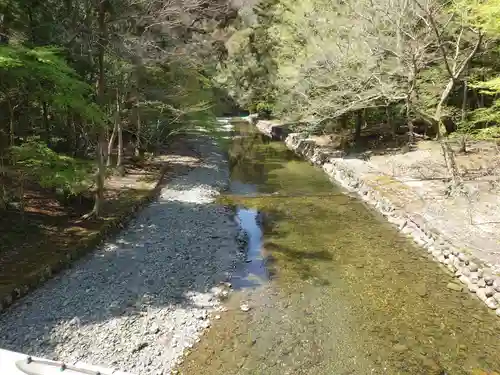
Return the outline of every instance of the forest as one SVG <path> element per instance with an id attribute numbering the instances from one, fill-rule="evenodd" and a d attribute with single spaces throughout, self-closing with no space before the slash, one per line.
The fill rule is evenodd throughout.
<path id="1" fill-rule="evenodd" d="M 104 179 L 110 172 L 123 174 L 123 156 L 129 145 L 134 156 L 142 157 L 181 129 L 210 123 L 214 91 L 210 77 L 220 55 L 220 45 L 210 35 L 214 30 L 222 28 L 235 14 L 227 3 L 197 1 L 30 1 L 7 0 L 0 3 L 0 58 L 2 125 L 0 129 L 0 158 L 2 162 L 2 190 L 0 205 L 5 210 L 14 200 L 23 205 L 23 183 L 31 181 L 66 198 L 90 190 L 95 191 L 95 203 L 89 215 L 99 217 L 103 200 Z"/>
<path id="2" fill-rule="evenodd" d="M 440 140 L 449 170 L 455 176 L 452 152 L 445 139 L 450 136 L 459 138 L 465 151 L 469 137 L 494 139 L 498 131 L 498 46 L 500 2 L 494 1 L 389 0 L 307 1 L 277 0 L 248 1 L 200 0 L 176 1 L 107 0 L 65 1 L 3 0 L 0 4 L 0 58 L 2 125 L 0 129 L 1 190 L 0 209 L 23 208 L 23 182 L 30 181 L 52 191 L 64 200 L 92 190 L 94 204 L 88 215 L 99 217 L 103 199 L 104 181 L 111 173 L 124 174 L 124 152 L 139 158 L 155 150 L 171 136 L 198 126 L 212 126 L 216 115 L 241 109 L 306 125 L 305 131 L 345 134 L 353 139 L 358 138 L 362 127 L 384 124 L 387 138 L 403 132 L 410 146 L 416 137 L 429 136 Z"/>
<path id="3" fill-rule="evenodd" d="M 363 0 L 331 1 L 315 0 L 297 1 L 279 0 L 261 2 L 250 11 L 242 12 L 238 26 L 227 42 L 228 56 L 225 69 L 219 73 L 218 79 L 242 105 L 263 116 L 273 116 L 301 126 L 296 128 L 310 133 L 339 134 L 345 138 L 342 143 L 347 146 L 359 140 L 362 128 L 377 127 L 378 137 L 390 139 L 402 134 L 403 143 L 411 146 L 418 139 L 437 139 L 440 143 L 447 167 L 454 180 L 459 180 L 449 139 L 459 142 L 461 151 L 466 152 L 469 138 L 494 140 L 498 135 L 498 46 L 500 2 L 495 1 L 387 0 Z"/>
<path id="4" fill-rule="evenodd" d="M 343 146 L 356 145 L 363 130 L 374 128 L 379 139 L 397 139 L 410 148 L 418 139 L 437 139 L 452 181 L 458 184 L 460 179 L 450 141 L 459 142 L 464 153 L 470 139 L 495 140 L 499 134 L 499 71 L 500 1 L 465 0 L 260 0 L 0 0 L 0 208 L 2 233 L 18 228 L 17 238 L 25 239 L 26 228 L 11 223 L 29 223 L 34 214 L 33 228 L 41 229 L 45 214 L 57 206 L 64 223 L 72 219 L 102 221 L 115 212 L 106 183 L 111 179 L 130 175 L 131 168 L 148 169 L 149 163 L 171 139 L 199 127 L 214 129 L 216 116 L 237 114 L 245 111 L 289 122 L 299 130 L 314 134 L 335 134 L 341 136 Z M 10 233 L 1 241 L 6 248 L 17 246 Z M 130 193 L 116 199 L 126 206 Z"/>

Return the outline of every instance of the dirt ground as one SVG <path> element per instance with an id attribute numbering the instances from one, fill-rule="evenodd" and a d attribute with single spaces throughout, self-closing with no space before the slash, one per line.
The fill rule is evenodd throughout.
<path id="1" fill-rule="evenodd" d="M 500 148 L 494 141 L 467 141 L 467 153 L 460 153 L 458 141 L 452 139 L 449 141 L 453 148 L 463 184 L 463 188 L 450 196 L 448 188 L 450 184 L 439 142 L 431 140 L 419 140 L 412 151 L 400 146 L 405 142 L 395 142 L 388 144 L 377 142 L 370 136 L 365 145 L 363 152 L 349 153 L 345 157 L 355 173 L 361 175 L 364 180 L 378 185 L 385 194 L 396 200 L 404 210 L 419 215 L 454 244 L 492 267 L 496 272 L 500 272 Z M 338 142 L 329 135 L 310 137 L 325 149 L 333 149 Z"/>
<path id="2" fill-rule="evenodd" d="M 194 167 L 199 161 L 197 154 L 186 146 L 182 139 L 176 139 L 164 150 L 150 160 L 133 163 L 129 159 L 125 166 L 125 176 L 112 175 L 106 181 L 104 213 L 101 219 L 85 220 L 81 217 L 92 209 L 92 200 L 77 201 L 63 205 L 51 192 L 27 183 L 25 190 L 25 212 L 22 216 L 20 211 L 12 209 L 0 211 L 0 306 L 5 297 L 11 295 L 14 288 L 20 288 L 25 285 L 34 286 L 34 277 L 48 267 L 57 268 L 55 265 L 66 260 L 69 253 L 74 254 L 76 249 L 84 249 L 99 241 L 109 230 L 111 225 L 120 225 L 123 218 L 132 214 L 131 207 L 137 206 L 145 202 L 151 196 L 158 186 L 167 181 L 178 172 L 180 167 Z"/>

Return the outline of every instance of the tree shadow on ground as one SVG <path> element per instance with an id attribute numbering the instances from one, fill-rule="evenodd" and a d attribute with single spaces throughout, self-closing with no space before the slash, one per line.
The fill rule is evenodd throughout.
<path id="1" fill-rule="evenodd" d="M 0 347 L 28 354 L 57 359 L 61 347 L 74 344 L 65 341 L 61 326 L 74 331 L 76 321 L 82 336 L 77 339 L 91 344 L 95 339 L 85 327 L 100 325 L 105 326 L 122 317 L 132 317 L 139 320 L 159 309 L 202 308 L 209 306 L 214 302 L 202 296 L 227 277 L 225 272 L 230 269 L 227 259 L 235 250 L 236 244 L 233 231 L 228 229 L 229 218 L 225 209 L 211 203 L 201 204 L 191 202 L 188 194 L 183 201 L 167 200 L 161 198 L 146 208 L 118 235 L 107 241 L 94 252 L 75 263 L 72 268 L 61 273 L 15 304 L 0 316 Z M 182 179 L 171 188 L 180 191 L 193 188 L 192 181 Z"/>

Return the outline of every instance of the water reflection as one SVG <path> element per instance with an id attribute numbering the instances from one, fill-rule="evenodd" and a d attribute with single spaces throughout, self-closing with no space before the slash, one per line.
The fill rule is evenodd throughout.
<path id="1" fill-rule="evenodd" d="M 259 223 L 259 214 L 258 210 L 239 207 L 237 209 L 237 220 L 240 226 L 246 233 L 248 237 L 246 261 L 240 269 L 236 270 L 232 278 L 233 288 L 238 289 L 252 287 L 256 287 L 264 284 L 269 279 L 269 275 L 262 250 L 262 230 Z"/>

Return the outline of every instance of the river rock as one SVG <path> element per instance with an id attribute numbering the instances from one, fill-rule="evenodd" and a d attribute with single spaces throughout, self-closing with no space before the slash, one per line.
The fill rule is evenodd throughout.
<path id="1" fill-rule="evenodd" d="M 478 286 L 475 284 L 469 283 L 468 286 L 468 290 L 472 293 L 476 293 L 478 289 Z"/>
<path id="2" fill-rule="evenodd" d="M 500 292 L 496 292 L 493 294 L 493 298 L 496 298 L 494 299 L 498 301 L 496 302 L 500 302 Z"/>
<path id="3" fill-rule="evenodd" d="M 251 309 L 249 305 L 246 303 L 242 303 L 240 306 L 241 311 L 246 312 L 247 312 Z"/>
<path id="4" fill-rule="evenodd" d="M 487 274 L 483 275 L 483 277 L 484 280 L 486 285 L 491 286 L 493 286 L 494 280 L 493 276 L 491 274 Z"/>
<path id="5" fill-rule="evenodd" d="M 485 289 L 485 293 L 486 297 L 492 297 L 494 295 L 495 291 L 492 287 L 486 287 Z"/>
<path id="6" fill-rule="evenodd" d="M 468 265 L 468 268 L 471 273 L 472 272 L 478 272 L 478 267 L 479 269 L 478 265 L 472 262 Z"/>
<path id="7" fill-rule="evenodd" d="M 497 309 L 498 307 L 498 302 L 492 297 L 490 297 L 485 300 L 486 305 L 491 309 Z"/>
<path id="8" fill-rule="evenodd" d="M 447 284 L 447 288 L 451 290 L 460 292 L 464 289 L 463 288 L 462 286 L 452 282 L 451 282 Z"/>
<path id="9" fill-rule="evenodd" d="M 486 287 L 486 283 L 484 279 L 480 279 L 477 284 L 477 286 L 481 288 L 485 288 Z"/>
<path id="10" fill-rule="evenodd" d="M 478 276 L 477 272 L 471 272 L 469 275 L 469 279 L 471 283 L 476 284 L 479 282 L 479 274 Z"/>
<path id="11" fill-rule="evenodd" d="M 160 332 L 160 328 L 159 328 L 158 324 L 154 323 L 153 322 L 149 329 L 149 333 L 152 334 L 156 334 Z"/>
<path id="12" fill-rule="evenodd" d="M 466 285 L 468 285 L 472 284 L 467 276 L 463 275 L 462 274 L 459 278 L 459 281 Z"/>
<path id="13" fill-rule="evenodd" d="M 422 285 L 417 285 L 415 288 L 416 293 L 421 297 L 425 297 L 428 293 L 426 286 L 421 284 Z"/>
<path id="14" fill-rule="evenodd" d="M 439 250 L 434 250 L 432 253 L 432 254 L 436 259 L 440 257 L 441 255 L 442 257 L 442 252 Z"/>
<path id="15" fill-rule="evenodd" d="M 464 261 L 468 260 L 467 254 L 466 256 L 464 253 L 459 253 L 458 256 L 459 260 L 463 262 L 466 262 Z"/>
<path id="16" fill-rule="evenodd" d="M 409 349 L 408 348 L 406 345 L 398 343 L 393 346 L 393 350 L 396 352 L 403 352 Z"/>
<path id="17" fill-rule="evenodd" d="M 499 279 L 498 277 L 494 279 L 493 284 L 493 288 L 498 292 L 500 292 L 500 277 Z"/>
<path id="18" fill-rule="evenodd" d="M 487 297 L 485 292 L 485 288 L 478 288 L 476 292 L 476 294 L 480 300 L 482 300 L 484 303 L 488 297 Z"/>
<path id="19" fill-rule="evenodd" d="M 470 274 L 470 272 L 468 268 L 466 267 L 463 267 L 459 268 L 459 269 L 462 275 L 467 276 L 467 278 Z"/>

